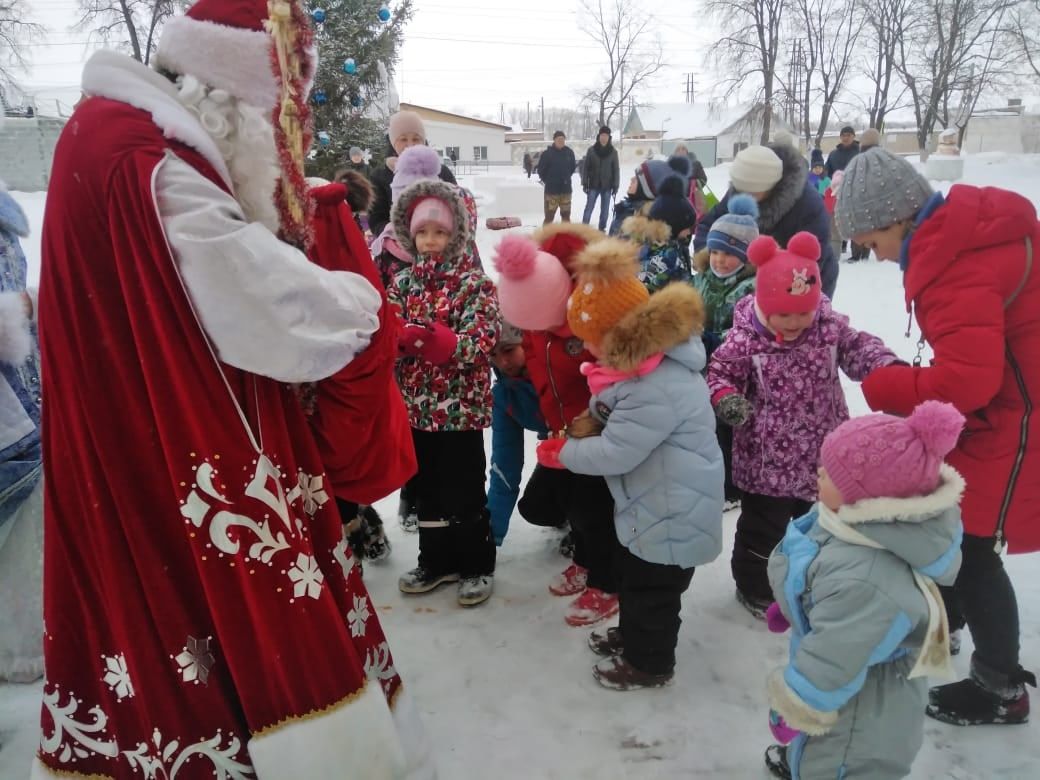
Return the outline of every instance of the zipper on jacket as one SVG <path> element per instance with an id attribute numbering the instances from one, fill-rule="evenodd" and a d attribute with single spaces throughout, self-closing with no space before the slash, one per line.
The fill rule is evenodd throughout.
<path id="1" fill-rule="evenodd" d="M 1020 368 L 1009 345 L 1006 348 L 1007 359 L 1013 371 L 1018 389 L 1023 401 L 1025 410 L 1021 422 L 1019 444 L 1015 459 L 1008 482 L 998 518 L 995 534 L 995 552 L 1000 553 L 1005 545 L 1004 529 L 1013 493 L 1019 477 L 1024 459 L 1028 440 L 1028 432 L 1032 409 L 1032 403 Z"/>
<path id="2" fill-rule="evenodd" d="M 558 406 L 562 425 L 566 428 L 568 422 L 565 415 L 563 403 L 557 389 L 551 366 L 551 361 L 550 356 L 553 334 L 548 334 L 546 345 L 546 367 L 551 389 Z"/>

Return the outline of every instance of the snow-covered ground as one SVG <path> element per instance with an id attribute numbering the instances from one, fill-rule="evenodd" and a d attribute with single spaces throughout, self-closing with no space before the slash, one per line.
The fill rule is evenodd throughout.
<path id="1" fill-rule="evenodd" d="M 617 693 L 601 689 L 590 676 L 594 657 L 585 644 L 587 630 L 572 629 L 562 622 L 567 600 L 550 597 L 545 585 L 566 562 L 556 553 L 557 532 L 530 526 L 517 516 L 500 553 L 493 599 L 469 611 L 458 607 L 450 586 L 423 597 L 403 597 L 396 588 L 396 576 L 415 564 L 418 538 L 401 533 L 394 522 L 396 497 L 377 505 L 389 522 L 394 551 L 387 565 L 366 567 L 366 580 L 390 639 L 399 669 L 419 705 L 437 749 L 442 778 L 586 778 L 597 780 L 650 780 L 654 778 L 766 778 L 761 756 L 771 737 L 766 724 L 765 677 L 784 657 L 787 643 L 751 619 L 734 601 L 726 548 L 719 560 L 698 570 L 684 602 L 675 686 L 660 691 Z M 962 729 L 927 721 L 925 744 L 914 767 L 913 778 L 968 780 L 999 778 L 1022 780 L 1040 777 L 1040 719 L 1027 726 Z M 842 266 L 835 307 L 851 316 L 854 325 L 882 336 L 903 358 L 912 358 L 918 329 L 907 339 L 900 275 L 895 265 L 870 262 Z M 36 743 L 40 685 L 0 687 L 0 780 L 25 780 Z M 1040 156 L 984 155 L 967 159 L 965 182 L 1014 188 L 1040 205 Z M 1035 558 L 1018 557 L 1007 560 L 1021 608 L 1023 665 L 1040 669 L 1040 579 Z M 27 245 L 33 266 L 38 265 L 38 236 L 44 196 L 18 194 L 37 232 Z M 478 239 L 486 261 L 500 235 L 481 228 Z M 847 396 L 854 414 L 867 411 L 859 390 L 850 383 Z M 492 209 L 493 193 L 482 193 L 480 175 L 464 179 Z M 708 171 L 715 191 L 725 191 L 726 171 Z M 964 654 L 955 660 L 959 673 L 966 673 L 971 647 L 967 640 Z M 525 227 L 541 222 L 538 212 L 523 214 Z M 579 192 L 574 201 L 578 217 L 584 202 Z M 725 519 L 731 532 L 737 516 L 733 511 Z M 533 439 L 528 448 L 528 469 L 533 465 Z M 523 178 L 518 170 L 497 177 Z"/>

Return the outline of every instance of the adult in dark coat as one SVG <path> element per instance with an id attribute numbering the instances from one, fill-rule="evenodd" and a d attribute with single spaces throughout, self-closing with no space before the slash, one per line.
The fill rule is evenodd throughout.
<path id="1" fill-rule="evenodd" d="M 830 217 L 825 208 L 821 197 L 808 181 L 808 166 L 803 156 L 788 144 L 775 144 L 768 147 L 781 162 L 780 180 L 765 191 L 744 190 L 757 197 L 759 209 L 758 223 L 761 234 L 772 236 L 783 248 L 797 232 L 808 231 L 814 234 L 820 242 L 822 253 L 819 263 L 823 293 L 833 299 L 839 270 L 830 242 Z M 729 198 L 738 191 L 732 186 L 723 198 L 698 224 L 694 241 L 694 251 L 699 251 L 707 245 L 707 237 L 716 219 L 727 213 Z M 763 147 L 750 147 L 739 154 L 731 171 L 731 177 L 744 160 L 764 156 Z"/>
<path id="2" fill-rule="evenodd" d="M 534 162 L 532 156 L 529 152 L 525 152 L 523 156 L 523 169 L 529 179 L 534 171 Z"/>
<path id="3" fill-rule="evenodd" d="M 828 177 L 833 178 L 835 171 L 844 170 L 851 161 L 860 151 L 860 144 L 855 138 L 855 131 L 850 125 L 841 129 L 839 145 L 831 151 L 825 164 L 825 170 Z"/>
<path id="4" fill-rule="evenodd" d="M 600 205 L 599 222 L 599 230 L 606 231 L 611 200 L 618 190 L 620 182 L 620 169 L 618 152 L 611 143 L 611 129 L 607 126 L 602 126 L 598 135 L 597 143 L 589 149 L 583 161 L 581 174 L 582 186 L 587 197 L 583 218 L 583 224 L 590 224 L 593 209 L 598 199 Z"/>
<path id="5" fill-rule="evenodd" d="M 384 164 L 377 167 L 372 173 L 370 179 L 374 192 L 374 198 L 369 214 L 369 227 L 373 235 L 378 236 L 389 222 L 392 203 L 391 187 L 397 156 L 408 147 L 426 143 L 425 129 L 421 118 L 415 112 L 401 111 L 390 118 L 387 140 L 388 146 Z M 458 184 L 452 172 L 447 166 L 442 165 L 439 175 L 440 180 L 453 184 Z"/>
<path id="6" fill-rule="evenodd" d="M 542 153 L 538 163 L 537 173 L 544 186 L 544 224 L 553 223 L 558 209 L 562 222 L 570 222 L 572 184 L 572 177 L 577 167 L 577 163 L 573 150 L 567 146 L 565 134 L 558 129 L 553 136 L 553 143 Z"/>
<path id="7" fill-rule="evenodd" d="M 704 167 L 694 152 L 690 151 L 688 147 L 684 144 L 680 144 L 675 147 L 674 155 L 684 155 L 690 160 L 692 168 L 691 181 L 694 182 L 702 188 L 706 187 L 708 183 L 708 178 Z"/>
<path id="8" fill-rule="evenodd" d="M 368 162 L 365 161 L 363 152 L 360 147 L 354 146 L 349 151 L 348 160 L 343 170 L 350 170 L 358 173 L 368 179 L 372 176 L 372 169 Z"/>

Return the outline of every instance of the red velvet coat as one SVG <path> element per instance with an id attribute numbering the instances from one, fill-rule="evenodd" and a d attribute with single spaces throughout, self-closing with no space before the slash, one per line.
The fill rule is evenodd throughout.
<path id="1" fill-rule="evenodd" d="M 587 410 L 590 398 L 587 380 L 580 372 L 581 363 L 596 360 L 584 348 L 582 341 L 570 334 L 569 329 L 563 328 L 560 335 L 548 332 L 525 332 L 523 344 L 528 372 L 538 394 L 541 412 L 551 433 L 559 433 L 576 417 Z"/>
<path id="2" fill-rule="evenodd" d="M 928 367 L 890 366 L 874 371 L 862 386 L 871 409 L 906 415 L 920 402 L 932 399 L 953 403 L 967 418 L 966 431 L 948 460 L 968 482 L 962 506 L 965 532 L 979 536 L 1004 536 L 1012 553 L 1040 550 L 1040 397 L 1040 272 L 1035 254 L 1040 248 L 1040 231 L 1035 208 L 1026 198 L 1004 190 L 956 185 L 942 205 L 918 227 L 911 240 L 904 282 L 907 308 L 913 308 L 925 340 L 933 347 L 934 358 Z M 1026 268 L 1026 237 L 1031 238 L 1034 256 L 1032 272 Z"/>
<path id="3" fill-rule="evenodd" d="M 416 461 L 407 408 L 397 385 L 394 371 L 397 358 L 397 320 L 386 298 L 378 272 L 366 243 L 345 200 L 347 192 L 344 184 L 334 183 L 313 189 L 310 193 L 317 203 L 314 218 L 315 241 L 310 254 L 312 260 L 328 270 L 349 271 L 363 275 L 382 295 L 382 306 L 379 313 L 380 326 L 368 348 L 335 375 L 318 383 L 315 410 L 311 420 L 317 444 L 335 496 L 355 503 L 371 504 L 398 489 L 416 472 Z"/>
<path id="4" fill-rule="evenodd" d="M 35 776 L 150 777 L 286 777 L 288 770 L 277 765 L 293 743 L 315 757 L 353 742 L 356 755 L 381 749 L 367 728 L 393 722 L 385 702 L 395 700 L 400 685 L 377 617 L 342 536 L 338 514 L 323 487 L 322 464 L 299 404 L 290 386 L 218 363 L 200 327 L 166 240 L 154 193 L 155 174 L 167 153 L 174 153 L 220 187 L 224 185 L 212 166 L 198 152 L 165 136 L 147 111 L 95 96 L 80 105 L 65 127 L 56 149 L 44 227 L 39 312 L 43 369 L 43 439 L 45 475 L 45 655 L 41 742 Z M 335 729 L 342 739 L 309 742 L 307 737 L 358 712 L 362 720 Z"/>

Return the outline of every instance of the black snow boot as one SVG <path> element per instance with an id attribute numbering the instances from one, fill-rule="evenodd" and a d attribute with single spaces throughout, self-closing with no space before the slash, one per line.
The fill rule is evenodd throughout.
<path id="1" fill-rule="evenodd" d="M 767 767 L 772 775 L 783 780 L 791 780 L 792 776 L 787 757 L 787 746 L 776 744 L 767 748 L 765 755 L 765 762 Z"/>
<path id="2" fill-rule="evenodd" d="M 932 688 L 929 692 L 929 703 L 926 709 L 927 715 L 939 721 L 960 726 L 983 725 L 1014 725 L 1027 723 L 1029 718 L 1029 698 L 1025 685 L 1036 687 L 1036 677 L 1021 668 L 1011 675 L 995 672 L 973 657 L 970 677 L 959 682 Z"/>
<path id="3" fill-rule="evenodd" d="M 364 535 L 364 555 L 367 560 L 375 562 L 385 561 L 389 557 L 391 550 L 391 545 L 386 535 L 382 519 L 373 506 L 363 505 L 359 509 L 359 515 L 362 519 L 362 531 Z"/>

